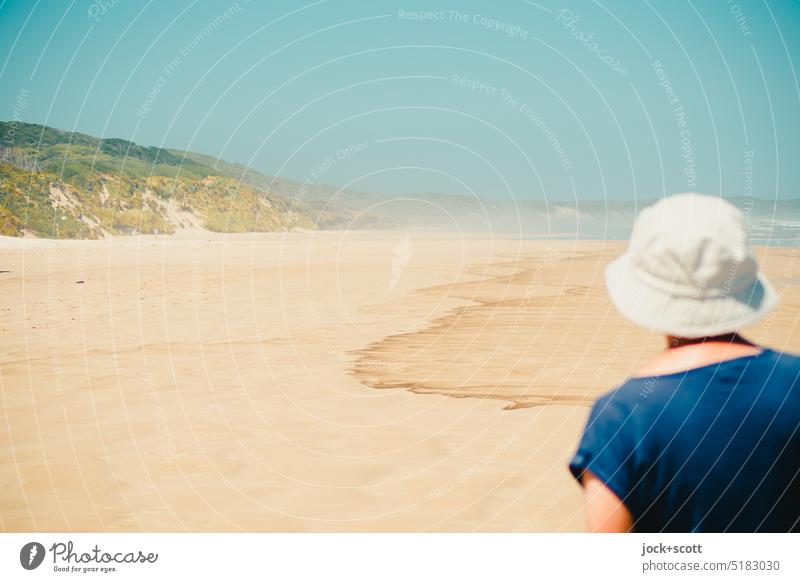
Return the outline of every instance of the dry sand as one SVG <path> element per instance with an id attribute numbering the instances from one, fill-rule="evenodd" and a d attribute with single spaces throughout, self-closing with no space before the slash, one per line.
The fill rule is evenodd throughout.
<path id="1" fill-rule="evenodd" d="M 621 243 L 519 240 L 420 233 L 333 233 L 329 232 L 172 238 L 126 238 L 92 242 L 0 239 L 0 340 L 0 529 L 7 531 L 580 531 L 580 493 L 565 469 L 592 401 L 662 347 L 660 339 L 625 323 L 612 309 L 602 288 L 602 266 L 622 249 Z M 758 249 L 784 301 L 780 311 L 749 332 L 752 338 L 777 348 L 799 351 L 800 257 L 796 249 Z"/>

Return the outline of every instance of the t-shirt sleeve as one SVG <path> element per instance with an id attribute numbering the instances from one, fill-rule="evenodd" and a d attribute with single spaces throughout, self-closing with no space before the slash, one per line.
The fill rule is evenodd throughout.
<path id="1" fill-rule="evenodd" d="M 614 402 L 613 398 L 605 397 L 596 402 L 589 417 L 577 450 L 569 465 L 572 475 L 580 482 L 584 472 L 588 469 L 593 473 L 628 506 L 633 488 L 637 481 L 636 460 L 635 456 L 638 439 L 634 429 L 634 421 L 630 409 Z"/>

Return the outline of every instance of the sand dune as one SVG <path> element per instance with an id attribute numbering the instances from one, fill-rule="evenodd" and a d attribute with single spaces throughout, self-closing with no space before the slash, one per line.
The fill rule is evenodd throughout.
<path id="1" fill-rule="evenodd" d="M 181 239 L 143 237 L 90 242 L 2 239 L 0 250 L 0 358 L 2 405 L 0 428 L 0 529 L 7 531 L 567 531 L 581 529 L 579 490 L 564 470 L 593 398 L 623 378 L 640 360 L 660 349 L 660 339 L 628 325 L 613 311 L 602 289 L 602 267 L 623 247 L 618 243 L 520 240 L 417 233 L 326 233 L 223 235 Z M 785 303 L 750 335 L 773 346 L 800 351 L 798 282 L 800 257 L 794 249 L 760 249 Z"/>

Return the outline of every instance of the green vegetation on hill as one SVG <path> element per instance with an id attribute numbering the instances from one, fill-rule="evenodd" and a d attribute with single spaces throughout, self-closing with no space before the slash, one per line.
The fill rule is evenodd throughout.
<path id="1" fill-rule="evenodd" d="M 422 200 L 414 204 L 392 202 L 393 195 L 360 192 L 314 183 L 303 183 L 262 174 L 254 169 L 199 153 L 143 146 L 119 138 L 105 139 L 22 122 L 0 122 L 0 229 L 3 233 L 28 234 L 44 237 L 101 237 L 107 234 L 148 233 L 170 233 L 182 228 L 201 228 L 221 232 L 279 231 L 293 229 L 387 229 L 411 227 L 454 227 L 450 215 L 465 214 L 471 223 L 480 212 L 480 203 L 457 195 L 450 200 L 434 194 L 432 205 Z M 436 210 L 444 199 L 452 208 Z"/>
<path id="2" fill-rule="evenodd" d="M 154 147 L 146 147 L 121 139 L 101 139 L 82 134 L 66 132 L 40 125 L 0 122 L 0 234 L 18 236 L 26 233 L 48 238 L 97 238 L 107 235 L 142 233 L 171 233 L 182 228 L 201 228 L 221 232 L 277 231 L 316 228 L 301 203 L 264 188 L 255 188 L 180 152 Z"/>
<path id="3" fill-rule="evenodd" d="M 26 172 L 0 162 L 0 228 L 1 234 L 20 235 L 25 231 L 48 238 L 96 238 L 101 234 L 87 228 L 80 218 L 80 211 L 70 211 L 65 201 L 63 208 L 51 200 L 51 189 L 54 195 L 64 187 L 59 181 L 57 176 L 43 172 Z"/>

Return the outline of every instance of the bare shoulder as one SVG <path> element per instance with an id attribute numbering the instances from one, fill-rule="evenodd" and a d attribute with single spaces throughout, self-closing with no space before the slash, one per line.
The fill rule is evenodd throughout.
<path id="1" fill-rule="evenodd" d="M 703 343 L 666 350 L 648 362 L 637 371 L 637 376 L 654 376 L 677 373 L 726 361 L 760 354 L 764 349 L 758 345 L 732 344 L 719 342 Z"/>

